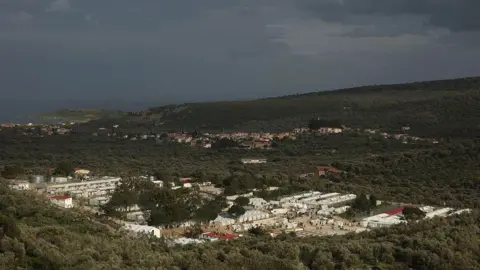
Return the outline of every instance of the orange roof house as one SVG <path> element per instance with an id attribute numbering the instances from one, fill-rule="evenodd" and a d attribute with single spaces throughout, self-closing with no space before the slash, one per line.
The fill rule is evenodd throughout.
<path id="1" fill-rule="evenodd" d="M 329 165 L 330 166 L 321 166 L 317 167 L 317 172 L 319 176 L 323 176 L 329 174 L 338 174 L 342 173 L 342 171 L 334 167 Z"/>

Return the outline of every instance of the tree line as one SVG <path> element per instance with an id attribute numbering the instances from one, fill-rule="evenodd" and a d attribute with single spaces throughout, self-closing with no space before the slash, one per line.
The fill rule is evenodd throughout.
<path id="1" fill-rule="evenodd" d="M 176 247 L 169 247 L 165 241 L 143 237 L 132 237 L 119 231 L 98 218 L 74 209 L 65 210 L 54 207 L 37 195 L 11 190 L 0 184 L 0 269 L 185 269 L 338 269 L 446 269 L 480 269 L 480 250 L 479 246 L 480 216 L 478 212 L 445 218 L 438 218 L 361 233 L 342 236 L 316 237 L 305 237 L 300 240 L 293 235 L 283 234 L 273 238 L 260 232 L 254 232 L 236 240 L 215 242 L 192 246 Z"/>

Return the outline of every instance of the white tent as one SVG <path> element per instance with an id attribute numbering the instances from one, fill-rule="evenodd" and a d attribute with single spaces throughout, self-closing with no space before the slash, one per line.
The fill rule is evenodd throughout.
<path id="1" fill-rule="evenodd" d="M 161 234 L 161 233 L 160 229 L 150 226 L 139 225 L 135 224 L 124 224 L 126 225 L 122 228 L 125 230 L 140 234 L 144 234 L 157 237 L 158 238 L 160 238 Z"/>
<path id="2" fill-rule="evenodd" d="M 215 225 L 225 226 L 234 224 L 235 222 L 235 220 L 230 218 L 223 217 L 219 215 L 216 219 L 212 221 Z"/>
<path id="3" fill-rule="evenodd" d="M 250 210 L 248 211 L 247 211 L 241 216 L 237 218 L 237 221 L 242 223 L 243 222 L 248 222 L 263 219 L 269 218 L 270 214 L 262 211 L 254 210 Z"/>

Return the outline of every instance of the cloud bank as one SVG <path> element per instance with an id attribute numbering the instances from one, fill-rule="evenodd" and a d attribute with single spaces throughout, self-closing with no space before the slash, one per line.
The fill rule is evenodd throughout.
<path id="1" fill-rule="evenodd" d="M 3 96 L 17 98 L 26 96 L 40 100 L 56 98 L 108 99 L 112 97 L 139 101 L 172 102 L 263 97 L 378 83 L 391 83 L 479 75 L 480 20 L 476 19 L 476 11 L 480 10 L 480 1 L 466 0 L 246 0 L 163 1 L 149 0 L 0 0 L 0 58 L 9 64 L 0 66 L 0 87 Z"/>

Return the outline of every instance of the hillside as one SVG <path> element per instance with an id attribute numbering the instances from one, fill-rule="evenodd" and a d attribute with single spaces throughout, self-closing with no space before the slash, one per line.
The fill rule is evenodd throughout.
<path id="1" fill-rule="evenodd" d="M 475 136 L 479 134 L 480 114 L 478 107 L 480 103 L 480 77 L 390 85 L 378 85 L 339 90 L 246 101 L 233 101 L 202 103 L 191 103 L 158 107 L 120 117 L 107 117 L 90 122 L 86 127 L 96 127 L 118 124 L 125 129 L 188 130 L 236 130 L 279 130 L 302 126 L 313 117 L 339 120 L 347 126 L 392 129 L 398 129 L 402 126 L 410 126 L 413 134 L 427 136 Z"/>
<path id="2" fill-rule="evenodd" d="M 221 242 L 181 248 L 168 248 L 162 240 L 149 240 L 145 238 L 131 238 L 105 225 L 74 210 L 66 210 L 58 209 L 32 194 L 10 191 L 2 184 L 0 188 L 0 206 L 2 210 L 0 217 L 1 236 L 0 269 L 6 269 L 204 269 L 369 269 L 374 263 L 382 269 L 455 269 L 479 269 L 480 251 L 478 245 L 480 217 L 478 213 L 446 219 L 438 219 L 417 223 L 410 226 L 398 226 L 388 229 L 380 229 L 372 232 L 345 236 L 318 238 L 305 238 L 301 241 L 288 235 L 283 235 L 273 239 L 268 237 L 247 237 L 226 243 Z"/>

